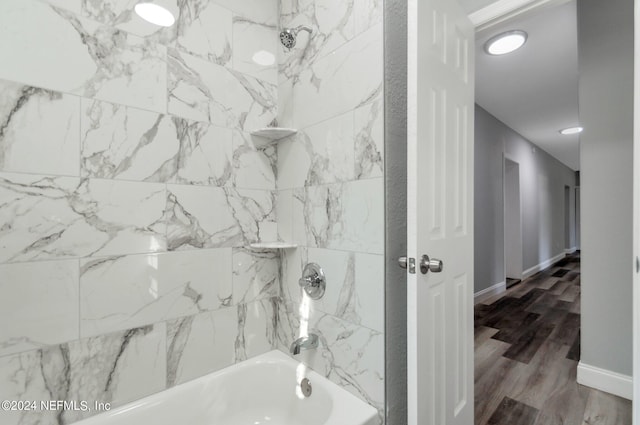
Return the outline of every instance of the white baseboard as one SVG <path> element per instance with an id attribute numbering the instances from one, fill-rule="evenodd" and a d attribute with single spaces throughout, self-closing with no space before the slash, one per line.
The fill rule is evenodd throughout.
<path id="1" fill-rule="evenodd" d="M 523 272 L 523 280 L 532 276 L 538 272 L 545 269 L 564 258 L 567 255 L 563 252 L 556 256 L 528 269 Z"/>
<path id="2" fill-rule="evenodd" d="M 480 291 L 474 294 L 474 304 L 480 303 L 491 297 L 502 293 L 506 291 L 506 282 L 501 282 Z"/>
<path id="3" fill-rule="evenodd" d="M 577 247 L 571 247 L 573 248 L 566 249 L 564 250 L 565 254 L 572 254 L 576 252 L 577 251 Z"/>
<path id="4" fill-rule="evenodd" d="M 577 381 L 579 384 L 622 397 L 629 400 L 633 399 L 633 385 L 631 376 L 621 374 L 586 364 L 581 361 L 578 365 L 577 370 Z"/>

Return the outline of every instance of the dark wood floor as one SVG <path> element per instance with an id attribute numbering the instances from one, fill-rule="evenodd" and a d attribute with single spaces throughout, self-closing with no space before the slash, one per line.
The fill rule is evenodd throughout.
<path id="1" fill-rule="evenodd" d="M 628 425 L 632 423 L 630 401 L 576 384 L 576 371 L 580 353 L 580 254 L 572 254 L 553 266 L 510 288 L 502 295 L 475 305 L 475 425 Z"/>

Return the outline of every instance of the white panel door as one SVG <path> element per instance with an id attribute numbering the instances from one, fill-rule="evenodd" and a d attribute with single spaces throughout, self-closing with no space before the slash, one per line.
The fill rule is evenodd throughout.
<path id="1" fill-rule="evenodd" d="M 408 222 L 408 257 L 416 259 L 416 274 L 408 273 L 408 396 L 409 425 L 473 425 L 473 196 L 474 28 L 455 0 L 408 0 Z M 423 275 L 420 269 L 420 259 L 424 254 L 443 261 L 443 270 L 438 273 L 430 271 Z"/>

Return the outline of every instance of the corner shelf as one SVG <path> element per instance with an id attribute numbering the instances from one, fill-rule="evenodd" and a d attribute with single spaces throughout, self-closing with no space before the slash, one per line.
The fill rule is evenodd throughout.
<path id="1" fill-rule="evenodd" d="M 298 245 L 293 243 L 287 242 L 275 241 L 270 242 L 266 242 L 252 243 L 251 242 L 250 247 L 254 249 L 294 249 L 298 247 Z"/>
<path id="2" fill-rule="evenodd" d="M 278 127 L 266 127 L 264 128 L 258 129 L 251 132 L 250 134 L 259 138 L 261 141 L 260 145 L 265 146 L 287 137 L 293 135 L 297 133 L 297 129 Z"/>

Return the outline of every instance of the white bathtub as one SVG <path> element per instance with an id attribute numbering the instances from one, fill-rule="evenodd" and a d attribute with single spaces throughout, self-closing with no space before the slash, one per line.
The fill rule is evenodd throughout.
<path id="1" fill-rule="evenodd" d="M 76 423 L 78 425 L 234 425 L 373 425 L 377 423 L 377 410 L 320 375 L 306 368 L 283 353 L 274 350 L 265 354 L 137 401 Z M 313 390 L 310 397 L 304 399 L 297 385 L 303 377 L 309 378 Z"/>

